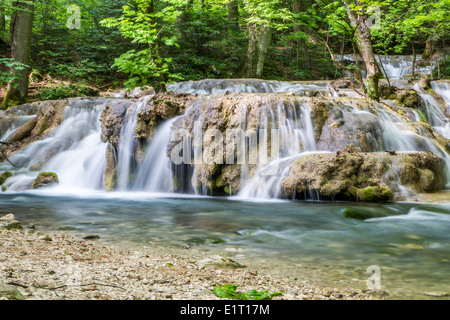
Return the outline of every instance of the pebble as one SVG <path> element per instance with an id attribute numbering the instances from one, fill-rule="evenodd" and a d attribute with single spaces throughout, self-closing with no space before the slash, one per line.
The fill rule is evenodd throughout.
<path id="1" fill-rule="evenodd" d="M 55 292 L 60 299 L 71 300 L 86 299 L 113 300 L 139 299 L 210 300 L 221 299 L 213 294 L 214 285 L 239 284 L 238 291 L 245 292 L 253 289 L 274 292 L 286 292 L 281 296 L 275 296 L 275 300 L 327 299 L 334 298 L 334 294 L 326 297 L 319 292 L 337 292 L 333 289 L 306 283 L 301 284 L 286 277 L 265 274 L 248 268 L 232 268 L 230 259 L 217 256 L 193 257 L 188 250 L 183 256 L 158 252 L 155 248 L 142 248 L 143 256 L 113 248 L 102 246 L 98 243 L 86 242 L 67 235 L 56 233 L 49 236 L 36 233 L 30 234 L 25 232 L 5 230 L 0 233 L 0 261 L 5 261 L 5 267 L 0 268 L 0 278 L 29 287 L 16 289 L 28 300 L 45 300 L 56 299 Z M 338 290 L 343 299 L 353 299 L 360 300 L 381 298 L 362 293 L 352 297 L 352 288 Z M 206 268 L 196 267 L 203 258 L 208 262 L 220 260 L 224 266 L 211 265 Z M 82 290 L 81 285 L 87 285 L 83 288 L 95 287 L 94 291 Z M 19 251 L 15 246 L 16 242 L 24 243 Z M 46 290 L 46 288 L 62 286 L 56 290 Z M 167 267 L 168 260 L 173 262 L 174 266 Z M 25 257 L 22 252 L 28 253 Z"/>

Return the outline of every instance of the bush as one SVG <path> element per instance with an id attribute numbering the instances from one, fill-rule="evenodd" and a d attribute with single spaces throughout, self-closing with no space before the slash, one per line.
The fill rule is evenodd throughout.
<path id="1" fill-rule="evenodd" d="M 42 100 L 56 100 L 68 98 L 73 97 L 77 97 L 98 96 L 98 91 L 90 87 L 78 84 L 71 84 L 57 83 L 55 84 L 51 84 L 41 88 L 37 93 L 37 97 Z"/>

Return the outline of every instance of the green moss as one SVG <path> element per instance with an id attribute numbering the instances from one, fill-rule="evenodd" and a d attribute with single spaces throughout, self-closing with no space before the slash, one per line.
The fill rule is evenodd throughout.
<path id="1" fill-rule="evenodd" d="M 388 202 L 392 200 L 393 196 L 392 192 L 389 188 L 385 187 L 376 187 L 370 186 L 372 187 L 367 187 L 363 189 L 358 190 L 357 195 L 357 196 L 361 201 L 368 202 Z"/>
<path id="2" fill-rule="evenodd" d="M 2 172 L 4 173 L 0 174 L 0 185 L 2 185 L 6 180 L 12 176 L 12 172 L 8 171 L 6 172 Z"/>
<path id="3" fill-rule="evenodd" d="M 112 191 L 115 189 L 116 185 L 116 169 L 114 169 L 111 173 L 106 176 L 105 181 L 105 190 L 108 192 Z"/>
<path id="4" fill-rule="evenodd" d="M 49 126 L 48 125 L 48 121 L 47 117 L 45 117 L 43 122 L 39 130 L 39 134 L 41 134 L 46 130 L 47 130 Z"/>
<path id="5" fill-rule="evenodd" d="M 38 176 L 33 182 L 32 187 L 32 189 L 37 189 L 41 187 L 48 186 L 46 185 L 57 183 L 59 182 L 57 174 L 52 172 L 41 172 Z"/>
<path id="6" fill-rule="evenodd" d="M 2 186 L 2 190 L 1 188 L 2 192 L 6 192 L 7 190 L 7 186 L 3 185 L 5 186 Z"/>

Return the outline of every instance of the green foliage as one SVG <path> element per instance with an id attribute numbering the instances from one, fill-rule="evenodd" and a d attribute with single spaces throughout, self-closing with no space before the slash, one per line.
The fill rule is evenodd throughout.
<path id="1" fill-rule="evenodd" d="M 8 83 L 12 82 L 18 78 L 14 76 L 14 75 L 12 71 L 15 70 L 22 70 L 28 67 L 27 65 L 21 63 L 8 58 L 0 58 L 0 86 L 6 86 Z M 3 68 L 6 68 L 7 71 L 2 71 Z M 10 85 L 18 85 L 14 83 L 13 83 Z"/>
<path id="2" fill-rule="evenodd" d="M 38 97 L 43 100 L 55 100 L 68 98 L 73 97 L 78 97 L 95 96 L 99 93 L 95 89 L 79 84 L 71 84 L 57 83 L 55 84 L 50 84 L 40 89 L 37 94 Z"/>
<path id="3" fill-rule="evenodd" d="M 442 79 L 450 79 L 450 57 L 446 57 L 448 58 L 446 60 L 442 59 L 439 62 L 439 68 L 438 66 L 434 67 L 432 74 L 433 77 L 436 78 L 440 77 Z"/>
<path id="4" fill-rule="evenodd" d="M 246 293 L 241 292 L 237 292 L 238 285 L 225 284 L 221 286 L 214 286 L 213 292 L 217 297 L 230 299 L 235 300 L 271 300 L 274 296 L 278 296 L 283 294 L 282 292 L 278 292 L 270 293 L 266 290 L 259 291 L 255 290 L 251 290 Z"/>

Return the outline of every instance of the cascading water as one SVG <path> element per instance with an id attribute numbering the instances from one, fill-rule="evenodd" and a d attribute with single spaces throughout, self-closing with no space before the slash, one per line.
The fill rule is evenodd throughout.
<path id="1" fill-rule="evenodd" d="M 134 190 L 139 191 L 154 192 L 163 192 L 168 193 L 173 192 L 173 185 L 172 166 L 170 158 L 168 155 L 168 146 L 170 143 L 173 123 L 178 119 L 174 118 L 171 120 L 167 121 L 160 127 L 150 143 L 146 152 L 144 160 L 138 171 L 137 177 L 134 186 Z"/>
<path id="2" fill-rule="evenodd" d="M 135 137 L 135 132 L 137 121 L 137 116 L 139 113 L 149 100 L 150 96 L 146 96 L 138 102 L 131 105 L 127 110 L 124 123 L 121 132 L 120 142 L 118 150 L 117 169 L 117 188 L 122 191 L 125 191 L 129 189 L 131 183 L 130 176 L 133 171 L 133 169 L 136 165 L 134 160 L 137 143 L 137 139 Z"/>
<path id="3" fill-rule="evenodd" d="M 5 162 L 0 164 L 0 171 L 15 171 L 15 175 L 8 180 L 8 191 L 18 191 L 28 189 L 38 173 L 29 169 L 34 167 L 44 171 L 57 172 L 60 182 L 57 188 L 70 190 L 79 189 L 99 190 L 103 189 L 102 175 L 105 164 L 105 156 L 106 144 L 102 143 L 100 139 L 101 124 L 99 119 L 105 104 L 99 104 L 95 106 L 85 107 L 68 106 L 65 111 L 63 120 L 60 126 L 55 129 L 50 136 L 40 141 L 34 142 L 24 149 L 10 157 L 11 161 L 17 168 Z"/>
<path id="4" fill-rule="evenodd" d="M 30 166 L 57 173 L 60 179 L 58 188 L 67 189 L 71 188 L 104 190 L 103 175 L 105 167 L 105 153 L 107 145 L 100 141 L 101 124 L 99 120 L 104 107 L 103 102 L 86 108 L 71 106 L 67 107 L 63 122 L 47 138 L 33 143 L 9 159 L 20 168 L 13 168 L 7 163 L 0 164 L 0 171 L 14 170 L 16 174 L 8 180 L 8 191 L 25 190 L 36 176 L 36 171 L 31 171 Z M 268 100 L 262 99 L 262 105 L 258 107 L 257 130 L 277 129 L 279 141 L 279 154 L 269 162 L 250 167 L 248 162 L 240 164 L 240 198 L 278 198 L 281 193 L 281 182 L 289 173 L 289 167 L 295 160 L 312 153 L 331 152 L 322 143 L 318 148 L 311 113 L 311 103 L 304 99 L 295 97 L 291 99 Z M 169 156 L 173 127 L 181 125 L 184 120 L 176 117 L 160 125 L 149 144 L 141 161 L 136 160 L 138 142 L 135 135 L 138 114 L 147 103 L 150 97 L 145 97 L 130 106 L 127 110 L 121 130 L 119 146 L 117 152 L 117 190 L 123 191 L 164 192 L 174 192 L 174 181 L 188 184 L 180 191 L 208 195 L 205 167 L 197 165 L 175 167 Z M 411 129 L 411 124 L 394 112 L 380 105 L 368 106 L 363 110 L 352 105 L 336 107 L 350 117 L 364 123 L 372 119 L 378 119 L 380 130 L 375 132 L 369 130 L 366 134 L 369 144 L 369 152 L 382 152 L 386 150 L 405 152 L 430 151 L 442 158 L 450 169 L 450 159 L 443 147 L 419 131 Z M 180 92 L 184 90 L 198 93 L 243 91 L 248 92 L 257 91 L 268 92 L 285 90 L 287 83 L 249 80 L 218 81 L 216 90 L 213 80 L 206 80 L 202 83 L 194 82 L 173 85 L 171 88 Z M 415 88 L 426 107 L 428 118 L 434 130 L 446 138 L 450 137 L 446 130 L 449 121 L 445 112 L 433 96 L 416 86 Z M 448 106 L 450 88 L 448 82 L 432 82 L 431 85 L 435 92 L 441 96 Z M 245 132 L 248 128 L 255 107 L 241 105 L 242 120 L 241 129 Z M 190 120 L 202 121 L 202 101 L 196 100 L 185 112 L 184 117 L 193 110 L 199 114 Z M 315 85 L 318 90 L 326 90 L 326 86 Z M 311 193 L 307 198 L 316 199 L 318 195 Z M 266 175 L 268 171 L 272 172 L 277 169 L 276 174 Z M 228 189 L 232 190 L 231 181 Z M 330 126 L 339 125 L 332 122 Z M 6 130 L 12 131 L 12 126 Z"/>

